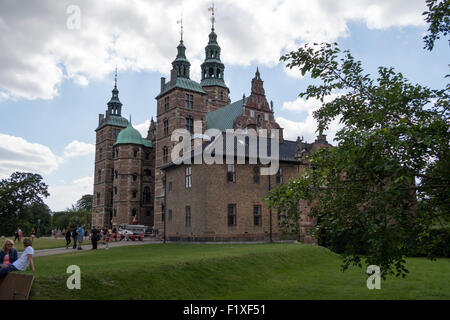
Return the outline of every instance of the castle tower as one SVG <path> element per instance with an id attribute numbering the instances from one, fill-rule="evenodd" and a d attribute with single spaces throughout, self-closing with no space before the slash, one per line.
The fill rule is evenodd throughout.
<path id="1" fill-rule="evenodd" d="M 113 215 L 113 177 L 114 171 L 113 146 L 120 131 L 128 125 L 128 121 L 121 116 L 122 104 L 119 99 L 119 92 L 117 88 L 117 71 L 116 69 L 115 81 L 115 85 L 112 91 L 112 96 L 110 100 L 107 104 L 108 108 L 104 115 L 99 113 L 99 123 L 96 129 L 96 143 L 95 160 L 93 205 L 92 220 L 93 226 L 106 227 L 110 226 Z"/>
<path id="2" fill-rule="evenodd" d="M 127 127 L 120 132 L 113 147 L 114 157 L 113 196 L 113 213 L 112 220 L 113 224 L 131 224 L 133 223 L 153 226 L 153 196 L 154 154 L 151 140 L 143 139 L 138 131 L 131 126 L 131 117 Z"/>
<path id="3" fill-rule="evenodd" d="M 213 111 L 231 103 L 229 96 L 230 90 L 226 85 L 224 79 L 224 73 L 225 67 L 220 58 L 221 53 L 221 49 L 217 41 L 217 35 L 215 32 L 214 24 L 215 20 L 214 15 L 214 7 L 210 8 L 212 12 L 212 25 L 211 32 L 209 35 L 209 41 L 205 49 L 205 59 L 201 66 L 202 73 L 201 78 L 201 84 L 203 88 L 208 94 L 208 111 Z"/>
<path id="4" fill-rule="evenodd" d="M 190 79 L 190 64 L 185 54 L 186 48 L 181 37 L 180 43 L 177 48 L 177 54 L 176 58 L 172 63 L 171 79 L 166 83 L 166 78 L 161 78 L 161 93 L 156 97 L 157 103 L 156 137 L 155 150 L 155 203 L 154 207 L 155 227 L 160 233 L 164 230 L 165 190 L 165 183 L 163 173 L 160 168 L 172 161 L 171 156 L 172 149 L 176 142 L 171 142 L 171 134 L 176 129 L 185 129 L 192 133 L 194 128 L 194 121 L 201 121 L 204 125 L 207 111 L 206 103 L 207 99 L 207 94 L 200 84 Z"/>

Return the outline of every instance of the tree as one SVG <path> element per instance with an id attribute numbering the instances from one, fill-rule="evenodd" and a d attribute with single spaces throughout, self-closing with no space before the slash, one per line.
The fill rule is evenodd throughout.
<path id="1" fill-rule="evenodd" d="M 42 204 L 43 202 L 42 197 L 48 197 L 49 195 L 47 190 L 48 186 L 42 182 L 42 177 L 38 174 L 18 172 L 14 172 L 9 178 L 0 180 L 0 234 L 10 235 L 14 233 L 22 216 L 26 214 L 25 209 L 34 204 Z"/>
<path id="2" fill-rule="evenodd" d="M 87 195 L 83 195 L 80 200 L 78 200 L 76 204 L 76 208 L 79 210 L 92 211 L 93 195 L 91 194 L 85 194 Z"/>
<path id="3" fill-rule="evenodd" d="M 428 11 L 422 13 L 426 16 L 425 21 L 429 23 L 428 34 L 424 37 L 425 45 L 425 49 L 433 50 L 434 44 L 437 39 L 439 39 L 441 34 L 447 36 L 450 32 L 450 1 L 446 0 L 426 0 Z"/>
<path id="4" fill-rule="evenodd" d="M 340 250 L 344 258 L 343 270 L 353 264 L 361 266 L 362 261 L 380 266 L 384 278 L 387 274 L 404 275 L 408 272 L 405 265 L 406 244 L 411 228 L 415 227 L 423 251 L 431 257 L 431 249 L 437 242 L 430 235 L 430 229 L 438 223 L 446 226 L 450 221 L 448 198 L 450 192 L 449 155 L 450 136 L 449 125 L 449 86 L 441 90 L 434 90 L 410 83 L 392 68 L 379 67 L 376 81 L 364 73 L 361 62 L 355 60 L 348 50 L 342 52 L 336 43 L 305 46 L 282 57 L 289 67 L 300 67 L 302 74 L 310 72 L 312 77 L 323 81 L 318 85 L 311 85 L 299 96 L 319 99 L 323 102 L 326 96 L 339 91 L 339 96 L 315 112 L 319 132 L 326 130 L 331 121 L 338 118 L 344 126 L 336 135 L 337 147 L 318 151 L 304 160 L 309 164 L 301 179 L 289 182 L 281 196 L 279 190 L 271 192 L 267 198 L 269 205 L 276 208 L 303 200 L 308 202 L 311 207 L 311 215 L 320 221 L 314 231 L 315 236 L 325 235 L 329 245 Z"/>

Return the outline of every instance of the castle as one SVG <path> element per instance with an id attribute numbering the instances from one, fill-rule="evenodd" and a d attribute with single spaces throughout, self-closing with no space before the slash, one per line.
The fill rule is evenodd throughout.
<path id="1" fill-rule="evenodd" d="M 157 106 L 156 124 L 152 118 L 147 137 L 143 138 L 139 132 L 132 127 L 131 121 L 122 117 L 122 107 L 116 82 L 105 115 L 100 114 L 96 135 L 95 169 L 92 226 L 108 227 L 114 224 L 129 224 L 136 223 L 154 227 L 157 234 L 163 234 L 167 240 L 223 241 L 234 240 L 266 240 L 279 238 L 278 222 L 283 213 L 273 212 L 263 200 L 268 191 L 291 178 L 298 178 L 306 164 L 302 160 L 303 156 L 322 147 L 329 147 L 325 134 L 320 134 L 313 143 L 307 143 L 298 138 L 296 142 L 283 139 L 283 131 L 275 120 L 272 102 L 268 102 L 259 69 L 252 80 L 250 95 L 232 103 L 229 97 L 230 91 L 224 80 L 225 67 L 221 60 L 221 51 L 213 24 L 205 51 L 205 59 L 201 66 L 201 83 L 190 79 L 190 63 L 186 56 L 186 48 L 181 37 L 169 79 L 161 78 L 160 93 L 156 96 Z M 196 139 L 194 132 L 194 123 L 201 123 L 202 132 L 213 128 L 223 132 L 230 129 L 247 131 L 251 130 L 266 129 L 269 133 L 276 128 L 279 133 L 279 169 L 275 175 L 260 175 L 261 163 L 248 161 L 219 164 L 175 164 L 170 156 L 176 142 L 170 140 L 175 129 L 184 128 L 191 136 L 193 144 Z M 312 241 L 308 235 L 315 221 L 304 215 L 301 224 L 301 231 L 307 241 Z M 210 143 L 200 140 L 200 150 Z"/>

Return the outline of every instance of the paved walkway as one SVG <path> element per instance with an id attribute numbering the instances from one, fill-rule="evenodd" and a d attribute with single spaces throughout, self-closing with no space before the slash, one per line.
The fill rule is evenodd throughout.
<path id="1" fill-rule="evenodd" d="M 35 250 L 34 257 L 36 257 L 52 255 L 68 253 L 74 253 L 81 252 L 87 250 L 92 250 L 92 243 L 82 245 L 83 250 L 72 249 L 73 241 L 67 250 L 65 247 L 60 248 L 56 248 L 46 249 Z M 128 241 L 124 240 L 116 242 L 109 242 L 109 248 L 123 246 L 141 245 L 148 244 L 152 244 L 163 243 L 159 240 L 151 239 L 147 239 L 143 241 Z M 97 250 L 105 250 L 106 245 L 102 243 L 98 243 Z"/>

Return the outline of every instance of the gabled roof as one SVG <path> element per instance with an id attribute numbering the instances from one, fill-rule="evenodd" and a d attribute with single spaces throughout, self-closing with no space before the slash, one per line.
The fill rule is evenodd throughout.
<path id="1" fill-rule="evenodd" d="M 206 129 L 210 129 L 214 128 L 223 131 L 227 129 L 233 129 L 234 123 L 237 117 L 239 117 L 243 112 L 243 104 L 244 98 L 226 106 L 222 107 L 217 110 L 207 113 L 206 118 Z M 245 104 L 247 104 L 249 98 L 247 97 L 245 100 Z"/>
<path id="2" fill-rule="evenodd" d="M 205 92 L 200 84 L 190 79 L 181 77 L 177 77 L 176 82 L 174 85 L 170 85 L 170 81 L 165 84 L 163 89 L 159 95 L 155 98 L 157 99 L 160 97 L 173 89 L 178 88 L 200 93 L 202 94 L 206 94 L 206 92 Z"/>

